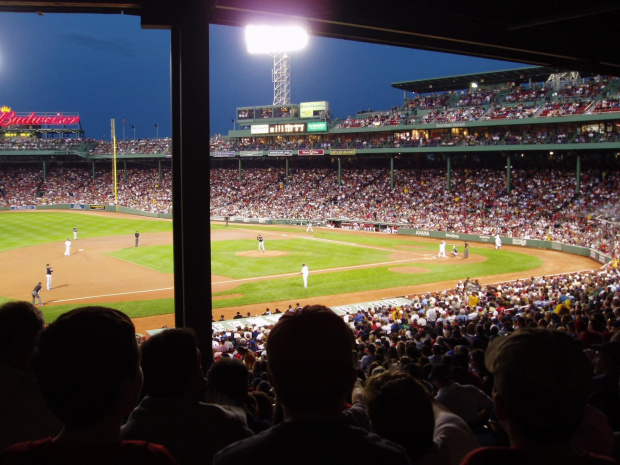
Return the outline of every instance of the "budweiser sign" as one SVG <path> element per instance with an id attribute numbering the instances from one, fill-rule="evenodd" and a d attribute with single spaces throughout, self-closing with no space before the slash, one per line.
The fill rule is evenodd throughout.
<path id="1" fill-rule="evenodd" d="M 35 113 L 23 114 L 17 114 L 8 107 L 5 106 L 0 109 L 0 126 L 38 125 L 74 125 L 80 123 L 80 117 L 76 115 L 69 116 L 65 116 L 60 113 L 56 113 L 55 115 L 39 115 Z"/>

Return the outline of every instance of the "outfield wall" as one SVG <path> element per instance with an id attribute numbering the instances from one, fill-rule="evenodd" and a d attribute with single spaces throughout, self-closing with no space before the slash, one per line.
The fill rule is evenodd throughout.
<path id="1" fill-rule="evenodd" d="M 508 237 L 501 237 L 502 244 L 531 248 L 537 248 L 553 250 L 588 257 L 602 264 L 612 261 L 611 257 L 597 250 L 585 247 L 569 245 L 558 242 Z M 466 234 L 456 233 L 441 231 L 433 231 L 414 229 L 408 229 L 402 227 L 398 229 L 398 234 L 422 237 L 444 239 L 448 241 L 460 241 L 477 242 L 495 244 L 495 236 L 488 235 Z"/>
<path id="2" fill-rule="evenodd" d="M 407 228 L 405 224 L 378 222 L 373 221 L 334 219 L 325 220 L 334 224 L 336 228 L 354 223 L 372 225 L 377 232 L 383 231 L 388 226 L 397 228 L 397 234 L 442 239 L 450 241 L 463 241 L 495 244 L 495 236 L 488 235 L 451 233 L 453 232 L 412 229 Z M 612 260 L 611 256 L 590 248 L 564 244 L 559 242 L 509 237 L 501 237 L 502 244 L 530 248 L 548 249 L 588 257 L 604 265 Z M 228 219 L 230 223 L 256 224 L 277 224 L 306 225 L 308 221 L 295 219 L 249 218 L 232 216 Z M 212 216 L 211 221 L 226 221 L 224 216 Z M 315 226 L 324 225 L 325 222 L 315 223 Z"/>
<path id="3" fill-rule="evenodd" d="M 501 237 L 502 244 L 531 248 L 539 248 L 553 250 L 588 257 L 602 264 L 612 262 L 612 257 L 597 250 L 585 247 L 564 244 L 559 242 L 509 237 Z M 55 210 L 62 209 L 71 210 L 116 212 L 148 217 L 172 219 L 172 214 L 154 213 L 113 205 L 71 204 L 57 204 L 50 205 L 0 207 L 0 210 L 22 211 L 27 210 Z M 398 226 L 398 234 L 405 235 L 459 241 L 477 242 L 494 244 L 496 237 L 489 235 L 467 234 L 442 231 L 434 231 L 414 229 L 407 229 L 404 225 L 379 222 L 366 222 L 374 225 L 379 232 L 387 226 Z M 230 223 L 259 224 L 285 224 L 302 225 L 307 224 L 307 220 L 291 219 L 253 218 L 236 217 L 229 217 Z M 215 216 L 209 218 L 214 221 L 225 221 L 225 217 Z M 344 220 L 338 220 L 339 224 Z"/>
<path id="4" fill-rule="evenodd" d="M 0 207 L 0 210 L 22 211 L 31 210 L 57 210 L 90 211 L 98 211 L 115 212 L 155 218 L 161 218 L 172 219 L 172 214 L 146 212 L 139 210 L 120 206 L 96 204 L 56 204 L 52 205 L 43 205 Z"/>

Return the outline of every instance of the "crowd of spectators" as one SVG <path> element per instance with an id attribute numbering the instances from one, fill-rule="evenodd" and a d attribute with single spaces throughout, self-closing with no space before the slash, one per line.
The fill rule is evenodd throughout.
<path id="1" fill-rule="evenodd" d="M 166 329 L 142 343 L 134 334 L 133 324 L 120 311 L 90 306 L 69 312 L 45 329 L 41 310 L 23 301 L 0 305 L 0 370 L 3 374 L 0 401 L 0 461 L 14 463 L 62 463 L 60 459 L 76 463 L 135 462 L 135 454 L 142 454 L 140 463 L 223 464 L 247 462 L 252 455 L 255 463 L 288 463 L 297 455 L 294 463 L 316 463 L 318 456 L 357 457 L 356 463 L 374 463 L 383 456 L 398 464 L 520 463 L 531 453 L 540 460 L 531 463 L 613 464 L 619 453 L 613 435 L 620 430 L 620 275 L 617 263 L 595 270 L 485 284 L 469 278 L 444 291 L 408 294 L 401 304 L 375 304 L 338 316 L 323 306 L 289 306 L 275 325 L 258 316 L 241 319 L 234 330 L 214 330 L 212 341 L 213 365 L 204 373 L 192 330 Z M 476 462 L 478 454 L 517 454 L 521 460 Z M 135 341 L 142 344 L 140 358 Z M 40 346 L 32 358 L 41 332 Z"/>
<path id="2" fill-rule="evenodd" d="M 54 165 L 49 166 L 44 177 L 41 169 L 32 165 L 26 166 L 0 165 L 0 206 L 52 205 L 57 204 L 81 204 L 114 205 L 115 199 L 112 169 L 108 167 L 98 167 L 94 180 L 91 166 L 84 165 Z M 162 168 L 160 180 L 158 168 L 138 166 L 126 170 L 117 169 L 117 191 L 118 205 L 152 213 L 172 213 L 172 177 L 170 168 Z"/>
<path id="3" fill-rule="evenodd" d="M 117 140 L 117 154 L 121 155 L 136 154 L 161 154 L 172 155 L 172 142 L 171 138 L 150 139 L 144 139 L 140 138 L 136 139 Z M 113 152 L 112 141 L 97 141 L 90 153 L 93 155 L 108 155 Z"/>
<path id="4" fill-rule="evenodd" d="M 339 128 L 353 128 L 437 123 L 441 124 L 481 120 L 540 118 L 612 111 L 620 111 L 619 101 L 613 90 L 603 98 L 602 93 L 609 85 L 617 83 L 614 79 L 587 80 L 577 84 L 562 83 L 559 87 L 554 81 L 529 85 L 515 85 L 509 82 L 506 86 L 483 88 L 477 87 L 457 92 L 450 92 L 413 97 L 400 107 L 395 107 L 388 111 L 361 113 L 355 117 L 351 116 L 337 123 Z"/>
<path id="5" fill-rule="evenodd" d="M 86 140 L 79 138 L 48 138 L 26 137 L 4 137 L 0 139 L 0 151 L 36 151 L 43 150 L 62 151 L 64 152 L 78 149 L 86 144 Z"/>
<path id="6" fill-rule="evenodd" d="M 236 215 L 244 217 L 303 218 L 319 221 L 342 218 L 404 224 L 413 229 L 434 230 L 558 241 L 567 244 L 587 246 L 610 252 L 612 246 L 618 247 L 617 232 L 597 221 L 594 215 L 600 211 L 604 218 L 618 218 L 618 194 L 620 180 L 616 172 L 605 173 L 589 171 L 582 172 L 581 193 L 575 196 L 576 178 L 573 172 L 546 170 L 516 170 L 512 175 L 512 188 L 509 194 L 505 187 L 505 172 L 500 170 L 454 170 L 451 177 L 452 189 L 446 190 L 445 170 L 411 170 L 396 169 L 394 173 L 395 189 L 390 188 L 390 174 L 388 169 L 356 169 L 344 171 L 338 188 L 337 171 L 330 169 L 290 170 L 287 185 L 284 169 L 268 168 L 248 171 L 239 182 L 237 170 L 215 169 L 211 171 L 211 206 L 214 216 Z M 547 209 L 541 210 L 540 205 L 549 205 Z"/>
<path id="7" fill-rule="evenodd" d="M 243 171 L 240 181 L 238 168 L 213 168 L 210 173 L 210 208 L 213 216 L 310 220 L 318 224 L 329 219 L 348 219 L 363 222 L 381 222 L 404 225 L 409 228 L 546 240 L 590 247 L 610 253 L 620 244 L 615 229 L 604 224 L 599 219 L 618 218 L 620 179 L 616 171 L 584 170 L 581 174 L 580 194 L 576 194 L 576 177 L 575 172 L 549 169 L 513 170 L 511 177 L 511 192 L 506 191 L 506 171 L 490 169 L 453 169 L 451 176 L 451 190 L 446 190 L 446 174 L 444 170 L 428 170 L 394 169 L 394 189 L 389 169 L 376 167 L 353 167 L 342 171 L 339 186 L 337 170 L 330 166 L 311 168 L 290 168 L 287 176 L 285 168 L 272 164 L 253 167 Z M 47 205 L 68 203 L 114 205 L 113 175 L 110 168 L 98 168 L 94 180 L 91 170 L 85 166 L 49 165 L 44 182 L 42 174 L 35 166 L 1 166 L 0 171 L 0 206 Z M 118 172 L 118 205 L 154 213 L 170 213 L 172 209 L 171 168 L 162 168 L 160 180 L 158 168 L 134 166 Z"/>

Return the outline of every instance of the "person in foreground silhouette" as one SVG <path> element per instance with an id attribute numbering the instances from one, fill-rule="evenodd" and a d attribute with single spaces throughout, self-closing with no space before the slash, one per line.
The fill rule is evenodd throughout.
<path id="1" fill-rule="evenodd" d="M 103 307 L 82 307 L 63 314 L 42 333 L 39 344 L 39 350 L 33 361 L 35 371 L 43 397 L 49 408 L 65 425 L 57 437 L 20 443 L 9 447 L 0 453 L 0 464 L 92 465 L 127 464 L 139 464 L 176 465 L 177 463 L 163 446 L 140 441 L 121 441 L 120 436 L 121 422 L 132 410 L 136 403 L 142 386 L 142 380 L 134 325 L 128 317 L 120 311 Z"/>
<path id="2" fill-rule="evenodd" d="M 317 304 L 285 313 L 271 331 L 267 343 L 268 374 L 275 391 L 277 400 L 283 408 L 283 422 L 255 436 L 238 442 L 219 452 L 214 459 L 214 465 L 249 463 L 257 465 L 336 463 L 353 463 L 357 465 L 384 463 L 395 465 L 410 463 L 403 448 L 366 431 L 346 424 L 340 417 L 354 386 L 356 377 L 352 354 L 354 343 L 353 333 L 344 321 L 329 308 Z"/>

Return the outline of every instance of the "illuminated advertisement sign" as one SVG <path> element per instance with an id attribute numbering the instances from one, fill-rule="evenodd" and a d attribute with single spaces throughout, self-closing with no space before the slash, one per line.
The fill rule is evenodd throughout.
<path id="1" fill-rule="evenodd" d="M 308 122 L 307 125 L 307 132 L 324 132 L 328 130 L 328 126 L 326 121 L 318 121 L 314 122 Z"/>
<path id="2" fill-rule="evenodd" d="M 18 114 L 5 105 L 0 110 L 0 126 L 36 125 L 72 125 L 79 124 L 81 118 L 77 115 L 66 116 L 61 113 L 56 113 L 52 115 L 39 115 L 33 112 L 29 113 Z"/>
<path id="3" fill-rule="evenodd" d="M 326 101 L 319 101 L 315 102 L 304 102 L 300 103 L 300 118 L 306 118 L 319 117 L 323 115 L 329 111 L 329 103 Z"/>
<path id="4" fill-rule="evenodd" d="M 263 152 L 261 151 L 240 151 L 239 154 L 242 157 L 263 156 Z"/>
<path id="5" fill-rule="evenodd" d="M 250 130 L 252 135 L 253 134 L 267 134 L 270 132 L 269 129 L 269 125 L 265 124 L 261 125 L 251 125 Z"/>
<path id="6" fill-rule="evenodd" d="M 235 156 L 235 152 L 233 151 L 217 151 L 215 152 L 214 153 L 214 157 L 222 158 L 229 157 L 233 157 Z"/>
<path id="7" fill-rule="evenodd" d="M 305 132 L 306 124 L 304 123 L 284 123 L 282 124 L 273 124 L 269 125 L 269 133 L 273 134 L 274 133 L 283 133 L 287 134 L 290 133 L 300 133 Z"/>
<path id="8" fill-rule="evenodd" d="M 324 155 L 324 150 L 320 149 L 300 149 L 298 152 L 299 155 L 302 156 L 321 155 Z"/>
<path id="9" fill-rule="evenodd" d="M 354 149 L 331 149 L 330 152 L 331 155 L 354 155 L 356 154 L 356 150 Z"/>
<path id="10" fill-rule="evenodd" d="M 292 156 L 292 150 L 273 150 L 275 151 L 270 151 L 268 152 L 268 156 Z"/>

